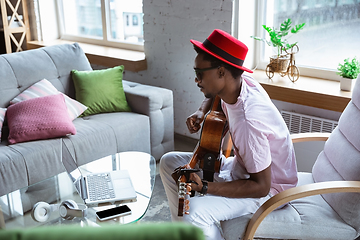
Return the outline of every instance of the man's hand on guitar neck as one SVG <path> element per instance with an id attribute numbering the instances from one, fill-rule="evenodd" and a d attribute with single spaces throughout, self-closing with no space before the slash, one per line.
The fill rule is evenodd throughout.
<path id="1" fill-rule="evenodd" d="M 190 181 L 197 182 L 195 183 L 191 183 L 191 188 L 193 191 L 200 192 L 202 190 L 203 186 L 203 184 L 200 177 L 195 173 L 191 173 L 190 176 Z"/>
<path id="2" fill-rule="evenodd" d="M 200 125 L 203 121 L 206 113 L 210 110 L 213 99 L 211 98 L 205 98 L 202 103 L 199 109 L 194 113 L 187 118 L 186 123 L 187 126 L 190 132 L 191 133 L 195 133 L 199 131 L 201 127 L 201 125 Z"/>
<path id="3" fill-rule="evenodd" d="M 187 182 L 189 182 L 191 186 L 191 190 L 199 192 L 202 190 L 203 186 L 202 180 L 201 179 L 196 173 L 192 172 L 193 173 L 189 173 L 189 179 L 187 179 Z M 180 176 L 180 174 L 179 174 L 181 169 L 191 169 L 189 165 L 187 164 L 183 166 L 181 166 L 175 169 L 172 175 L 173 179 L 177 182 Z"/>
<path id="4" fill-rule="evenodd" d="M 234 181 L 228 182 L 212 182 L 207 186 L 212 186 L 211 194 L 221 196 L 233 198 L 254 198 L 263 197 L 267 195 L 270 189 L 271 170 L 270 166 L 264 170 L 258 173 L 250 174 L 250 178 L 246 179 L 239 179 Z M 196 173 L 192 172 L 189 174 L 186 182 L 190 183 L 191 190 L 201 193 L 203 188 L 203 181 Z M 182 169 L 191 169 L 187 163 L 186 165 L 179 167 L 174 171 L 173 176 L 176 183 L 180 176 L 179 171 Z"/>

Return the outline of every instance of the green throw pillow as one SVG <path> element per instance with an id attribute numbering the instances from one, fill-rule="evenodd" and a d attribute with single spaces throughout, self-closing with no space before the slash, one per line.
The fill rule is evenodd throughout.
<path id="1" fill-rule="evenodd" d="M 123 65 L 116 67 L 102 70 L 84 71 L 72 70 L 72 78 L 74 83 L 76 95 L 76 100 L 88 107 L 88 109 L 80 116 L 82 117 L 99 113 L 132 111 L 127 102 L 123 88 L 122 80 L 124 68 Z"/>

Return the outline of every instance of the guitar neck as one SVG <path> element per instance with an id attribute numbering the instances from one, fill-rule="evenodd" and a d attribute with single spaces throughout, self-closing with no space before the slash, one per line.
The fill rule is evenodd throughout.
<path id="1" fill-rule="evenodd" d="M 208 116 L 210 118 L 209 114 L 210 115 L 216 115 L 220 114 L 223 115 L 220 102 L 221 98 L 217 95 L 216 95 L 213 101 L 212 105 L 211 110 L 206 116 L 204 122 L 204 126 L 205 124 L 205 122 L 210 121 L 212 120 L 210 119 L 209 121 Z M 197 145 L 194 150 L 193 155 L 189 163 L 190 168 L 195 168 L 196 164 L 198 163 L 199 157 L 199 151 L 201 140 L 200 141 Z M 207 133 L 204 133 L 204 128 L 202 131 L 201 138 L 202 140 L 204 136 L 204 134 L 206 135 Z"/>
<path id="2" fill-rule="evenodd" d="M 222 112 L 221 103 L 220 105 L 221 101 L 220 102 L 221 98 L 217 95 L 216 95 L 213 101 L 211 111 L 220 112 Z"/>
<path id="3" fill-rule="evenodd" d="M 213 101 L 212 105 L 211 110 L 205 117 L 203 124 L 202 129 L 200 140 L 195 149 L 192 157 L 189 163 L 189 167 L 193 170 L 198 162 L 200 166 L 203 170 L 205 175 L 205 169 L 207 172 L 213 172 L 213 170 L 207 171 L 208 169 L 203 168 L 204 166 L 204 159 L 206 154 L 210 153 L 215 157 L 211 159 L 218 159 L 220 151 L 222 137 L 224 136 L 226 123 L 226 118 L 221 108 L 220 100 L 221 100 L 219 96 L 216 96 Z M 179 197 L 178 216 L 183 216 L 183 213 L 188 210 L 189 206 L 186 202 L 187 201 L 186 196 L 189 194 L 187 188 L 187 180 L 184 174 L 178 179 L 178 193 Z M 213 168 L 217 173 L 220 168 L 220 161 L 216 161 Z"/>

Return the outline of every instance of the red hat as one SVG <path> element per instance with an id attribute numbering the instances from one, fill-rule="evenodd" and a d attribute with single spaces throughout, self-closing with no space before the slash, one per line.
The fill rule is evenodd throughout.
<path id="1" fill-rule="evenodd" d="M 246 56 L 248 50 L 247 46 L 240 41 L 229 34 L 219 29 L 215 29 L 207 39 L 202 43 L 198 41 L 190 39 L 190 42 L 204 51 L 224 62 L 235 67 L 251 73 L 254 72 L 242 66 Z"/>

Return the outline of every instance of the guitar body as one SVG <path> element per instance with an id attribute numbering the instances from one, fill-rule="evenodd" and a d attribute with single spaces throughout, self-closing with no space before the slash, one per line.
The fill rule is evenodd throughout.
<path id="1" fill-rule="evenodd" d="M 217 159 L 212 167 L 214 172 L 219 172 L 220 168 L 221 162 L 219 158 L 221 148 L 221 144 L 227 125 L 226 118 L 221 108 L 220 103 L 220 99 L 217 95 L 214 100 L 213 105 L 211 110 L 206 116 L 203 123 L 201 135 L 200 140 L 189 163 L 191 169 L 195 168 L 196 164 L 199 162 L 200 168 L 205 169 L 207 162 L 205 158 L 212 156 Z M 179 178 L 178 183 L 179 189 L 178 193 L 179 199 L 178 216 L 183 216 L 183 213 L 187 213 L 189 209 L 189 201 L 186 196 L 190 194 L 191 189 L 187 182 L 188 181 L 184 175 Z"/>

